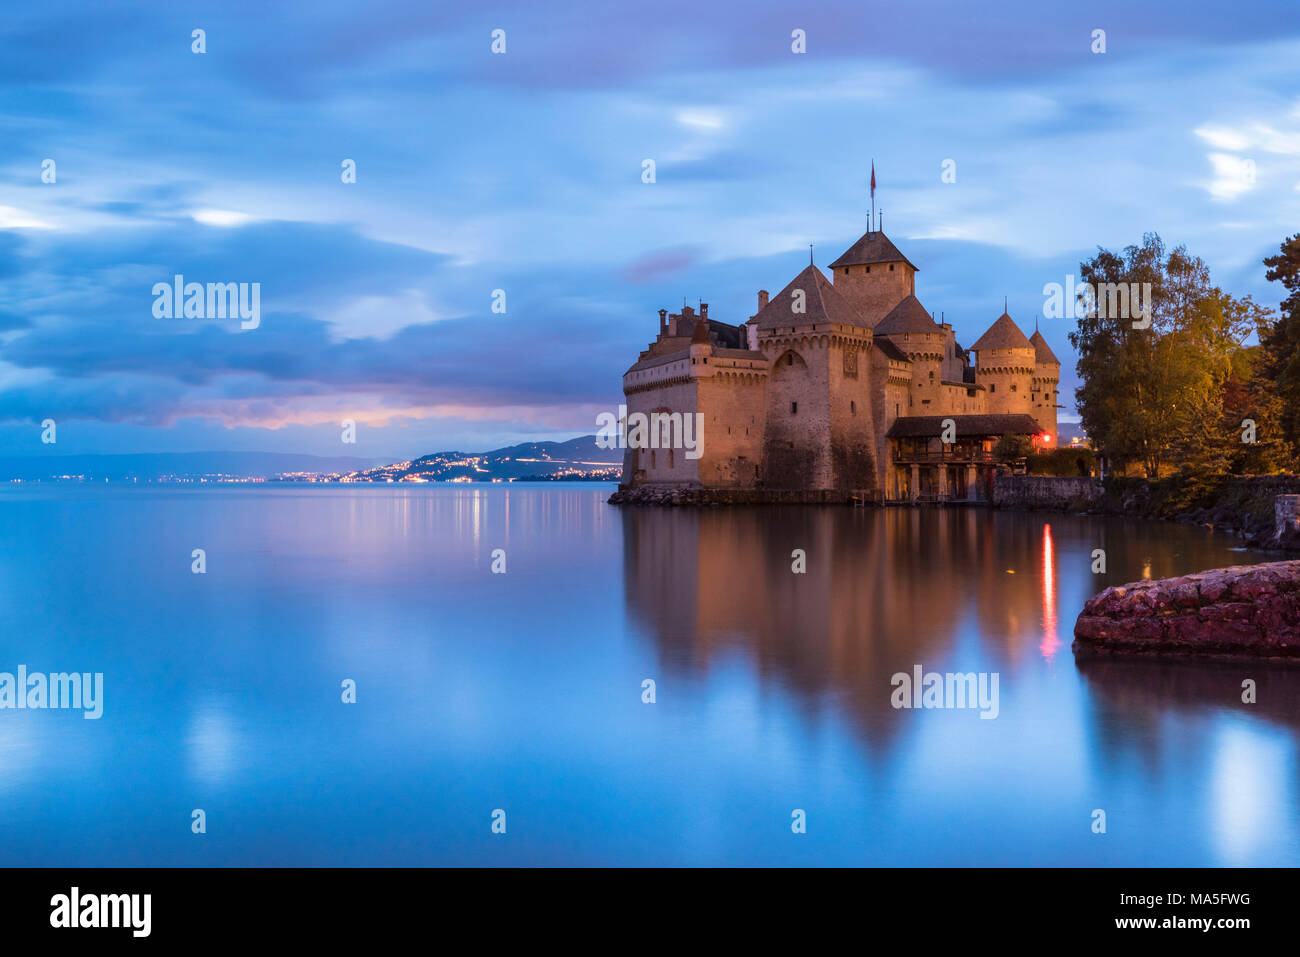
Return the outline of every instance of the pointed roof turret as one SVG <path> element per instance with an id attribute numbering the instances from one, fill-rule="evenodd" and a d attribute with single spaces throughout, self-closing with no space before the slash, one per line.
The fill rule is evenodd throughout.
<path id="1" fill-rule="evenodd" d="M 904 256 L 881 230 L 869 230 L 838 258 L 831 265 L 832 269 L 844 266 L 904 261 L 915 271 L 917 267 Z"/>
<path id="2" fill-rule="evenodd" d="M 1034 347 L 1036 355 L 1036 361 L 1039 363 L 1060 365 L 1060 361 L 1050 348 L 1046 340 L 1037 329 L 1030 338 L 1031 343 Z"/>
<path id="3" fill-rule="evenodd" d="M 1009 314 L 1004 312 L 969 349 L 977 352 L 989 349 L 1022 349 L 1033 350 L 1034 346 L 1019 328 Z"/>
<path id="4" fill-rule="evenodd" d="M 710 342 L 708 328 L 708 322 L 705 318 L 696 321 L 691 341 L 691 345 L 700 344 L 708 345 Z"/>
<path id="5" fill-rule="evenodd" d="M 860 326 L 868 325 L 815 265 L 808 265 L 780 292 L 772 297 L 754 318 L 759 328 L 786 327 L 814 323 L 829 322 Z M 794 312 L 795 290 L 803 290 L 803 312 Z"/>
<path id="6" fill-rule="evenodd" d="M 909 295 L 890 311 L 875 327 L 874 332 L 879 335 L 888 335 L 908 333 L 926 333 L 942 335 L 943 330 L 914 295 Z"/>

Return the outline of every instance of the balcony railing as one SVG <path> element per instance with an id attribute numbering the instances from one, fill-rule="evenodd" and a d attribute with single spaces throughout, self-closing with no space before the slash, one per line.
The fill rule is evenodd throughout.
<path id="1" fill-rule="evenodd" d="M 969 450 L 955 449 L 941 452 L 929 451 L 912 451 L 895 448 L 892 461 L 899 464 L 947 464 L 956 465 L 979 464 L 995 464 L 993 452 L 986 450 Z"/>

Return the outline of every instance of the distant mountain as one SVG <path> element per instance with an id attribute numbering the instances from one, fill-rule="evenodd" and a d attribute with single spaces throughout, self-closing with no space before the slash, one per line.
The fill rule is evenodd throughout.
<path id="1" fill-rule="evenodd" d="M 188 453 L 94 454 L 55 454 L 0 458 L 0 481 L 18 480 L 29 481 L 51 480 L 118 481 L 128 480 L 147 481 L 222 479 L 232 480 L 270 477 L 285 474 L 344 474 L 371 467 L 381 460 L 371 458 L 266 452 L 194 452 Z"/>
<path id="2" fill-rule="evenodd" d="M 1058 445 L 1068 445 L 1071 439 L 1077 437 L 1082 441 L 1086 437 L 1079 423 L 1065 423 L 1063 422 L 1058 424 Z"/>
<path id="3" fill-rule="evenodd" d="M 598 448 L 595 435 L 586 435 L 562 442 L 544 442 L 526 443 L 481 453 L 469 453 L 456 451 L 436 452 L 411 461 L 358 471 L 346 477 L 347 482 L 415 482 L 448 481 L 458 482 L 528 480 L 617 480 L 621 472 L 623 450 Z"/>

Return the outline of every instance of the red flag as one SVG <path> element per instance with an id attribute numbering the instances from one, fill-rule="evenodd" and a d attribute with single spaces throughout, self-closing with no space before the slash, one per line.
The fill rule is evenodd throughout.
<path id="1" fill-rule="evenodd" d="M 874 161 L 872 161 L 870 186 L 872 199 L 873 198 L 876 187 L 876 179 L 874 169 Z"/>

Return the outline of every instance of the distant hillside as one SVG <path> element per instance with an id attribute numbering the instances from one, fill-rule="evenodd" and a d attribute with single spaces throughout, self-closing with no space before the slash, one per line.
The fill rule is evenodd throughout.
<path id="1" fill-rule="evenodd" d="M 1082 440 L 1085 435 L 1079 423 L 1065 423 L 1063 422 L 1058 424 L 1058 445 L 1065 445 L 1069 444 L 1071 439 L 1077 437 Z"/>
<path id="2" fill-rule="evenodd" d="M 91 481 L 148 481 L 263 478 L 285 473 L 307 473 L 311 474 L 348 473 L 373 466 L 377 460 L 370 458 L 265 452 L 195 452 L 175 453 L 38 455 L 0 458 L 0 481 L 14 480 L 33 481 L 65 479 Z"/>
<path id="3" fill-rule="evenodd" d="M 432 453 L 409 462 L 399 463 L 359 471 L 347 476 L 346 480 L 355 482 L 436 481 L 585 480 L 617 480 L 621 471 L 623 452 L 618 449 L 601 449 L 595 445 L 596 435 L 586 435 L 562 442 L 525 443 L 481 453 L 452 451 Z"/>

